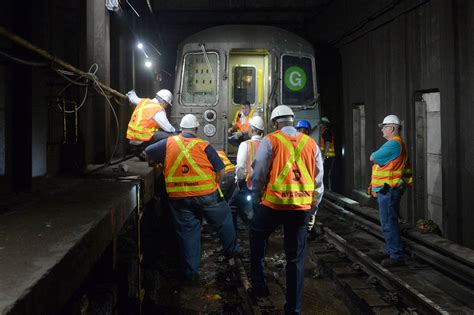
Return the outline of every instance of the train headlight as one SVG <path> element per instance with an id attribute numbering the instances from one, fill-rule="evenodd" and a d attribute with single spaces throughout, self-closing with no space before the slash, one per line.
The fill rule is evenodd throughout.
<path id="1" fill-rule="evenodd" d="M 217 115 L 215 111 L 213 110 L 206 110 L 203 115 L 205 120 L 208 122 L 212 122 L 216 119 Z"/>
<path id="2" fill-rule="evenodd" d="M 203 129 L 205 135 L 209 137 L 214 136 L 216 133 L 216 127 L 214 125 L 210 124 L 206 124 Z"/>

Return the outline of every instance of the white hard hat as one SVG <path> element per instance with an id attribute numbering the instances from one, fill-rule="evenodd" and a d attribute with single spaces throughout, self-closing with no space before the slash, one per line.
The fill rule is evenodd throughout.
<path id="1" fill-rule="evenodd" d="M 273 120 L 279 117 L 287 116 L 291 116 L 294 117 L 294 114 L 291 108 L 285 105 L 280 105 L 273 109 L 273 110 L 271 114 L 271 120 Z"/>
<path id="2" fill-rule="evenodd" d="M 190 129 L 199 127 L 199 122 L 196 116 L 192 114 L 187 114 L 181 119 L 180 126 L 182 128 Z"/>
<path id="3" fill-rule="evenodd" d="M 331 124 L 330 123 L 330 121 L 328 117 L 325 116 L 321 118 L 321 123 Z"/>
<path id="4" fill-rule="evenodd" d="M 249 125 L 255 128 L 263 131 L 264 129 L 264 122 L 262 118 L 263 117 L 257 116 L 253 116 L 249 121 Z"/>
<path id="5" fill-rule="evenodd" d="M 173 96 L 171 92 L 169 90 L 165 89 L 160 89 L 156 94 L 157 99 L 160 100 L 160 99 L 162 100 L 171 106 L 172 106 L 172 102 Z"/>
<path id="6" fill-rule="evenodd" d="M 383 127 L 381 126 L 389 124 L 401 125 L 400 120 L 398 117 L 398 116 L 392 114 L 385 117 L 382 123 L 378 124 L 379 127 Z"/>

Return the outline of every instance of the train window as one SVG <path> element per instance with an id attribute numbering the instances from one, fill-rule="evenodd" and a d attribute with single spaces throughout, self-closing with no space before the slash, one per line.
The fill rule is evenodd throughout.
<path id="1" fill-rule="evenodd" d="M 183 105 L 204 106 L 209 106 L 216 105 L 218 101 L 218 81 L 217 81 L 219 65 L 218 60 L 218 54 L 215 52 L 207 52 L 208 63 L 206 57 L 203 53 L 189 53 L 184 56 L 184 63 L 181 86 L 180 100 Z"/>
<path id="2" fill-rule="evenodd" d="M 256 71 L 255 67 L 247 66 L 237 66 L 234 68 L 233 83 L 234 83 L 233 90 L 233 103 L 239 105 L 248 100 L 251 104 L 255 104 L 256 86 Z"/>
<path id="3" fill-rule="evenodd" d="M 281 97 L 281 103 L 287 105 L 303 105 L 312 103 L 314 99 L 313 64 L 312 59 L 308 57 L 289 55 L 282 55 L 281 70 L 282 70 Z"/>

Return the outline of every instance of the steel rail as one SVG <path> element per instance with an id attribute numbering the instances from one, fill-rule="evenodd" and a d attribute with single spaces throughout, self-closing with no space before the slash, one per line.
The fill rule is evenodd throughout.
<path id="1" fill-rule="evenodd" d="M 415 239 L 408 238 L 402 234 L 402 240 L 414 255 L 435 268 L 455 278 L 461 282 L 471 287 L 474 283 L 474 269 L 458 260 L 453 259 L 451 256 L 447 256 L 442 252 L 436 250 Z M 338 205 L 324 197 L 322 205 L 326 205 L 330 211 L 336 212 L 341 215 L 350 219 L 358 223 L 363 230 L 383 240 L 383 235 L 380 225 L 362 217 L 356 213 L 348 210 L 344 207 Z"/>
<path id="2" fill-rule="evenodd" d="M 442 238 L 436 235 L 432 235 L 433 242 L 426 242 L 426 235 L 423 237 L 420 232 L 412 230 L 403 231 L 404 236 L 413 240 L 416 242 L 421 244 L 447 256 L 471 268 L 474 268 L 474 251 L 466 248 L 451 241 Z M 378 211 L 375 209 L 361 206 L 358 202 L 350 203 L 346 197 L 345 197 L 333 192 L 325 192 L 324 197 L 338 203 L 342 203 L 345 210 L 353 212 L 368 218 L 374 222 L 379 222 Z M 437 240 L 433 239 L 437 238 Z"/>
<path id="3" fill-rule="evenodd" d="M 405 298 L 414 305 L 421 311 L 426 314 L 439 314 L 446 315 L 450 313 L 444 309 L 426 296 L 379 264 L 373 261 L 372 259 L 352 245 L 349 244 L 348 241 L 327 227 L 323 226 L 322 228 L 325 233 L 325 237 L 327 241 L 334 244 L 338 249 L 342 251 L 353 261 L 357 262 L 366 273 L 377 278 L 385 287 L 394 288 Z"/>

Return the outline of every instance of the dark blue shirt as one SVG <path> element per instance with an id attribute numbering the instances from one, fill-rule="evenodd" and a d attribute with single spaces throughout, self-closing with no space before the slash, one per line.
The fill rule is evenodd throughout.
<path id="1" fill-rule="evenodd" d="M 149 146 L 145 150 L 146 154 L 155 162 L 164 164 L 166 156 L 166 150 L 167 138 Z M 208 145 L 205 150 L 208 159 L 211 164 L 216 172 L 221 172 L 219 171 L 225 168 L 224 164 L 213 147 L 210 145 Z M 185 138 L 196 138 L 195 134 L 184 132 L 181 135 Z"/>

